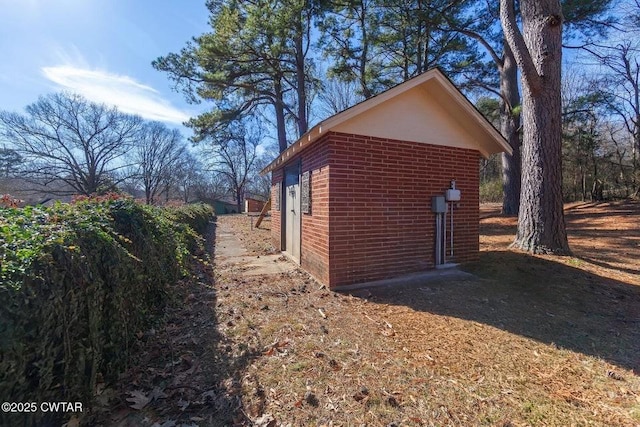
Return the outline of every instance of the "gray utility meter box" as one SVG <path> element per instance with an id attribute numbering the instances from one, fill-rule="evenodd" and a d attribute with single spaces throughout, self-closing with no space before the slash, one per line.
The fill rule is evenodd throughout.
<path id="1" fill-rule="evenodd" d="M 445 213 L 447 209 L 445 197 L 443 196 L 433 196 L 432 199 L 432 212 L 437 213 Z"/>
<path id="2" fill-rule="evenodd" d="M 455 201 L 460 201 L 461 197 L 461 193 L 460 190 L 456 189 L 447 189 L 445 195 L 446 201 L 452 202 Z"/>

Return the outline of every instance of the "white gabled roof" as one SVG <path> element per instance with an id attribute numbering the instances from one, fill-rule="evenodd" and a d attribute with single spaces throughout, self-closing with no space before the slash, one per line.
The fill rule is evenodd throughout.
<path id="1" fill-rule="evenodd" d="M 502 136 L 440 70 L 432 69 L 424 73 L 360 103 L 325 120 L 316 125 L 282 153 L 260 173 L 265 174 L 282 166 L 330 131 L 431 144 L 476 149 L 485 157 L 498 152 L 512 152 L 511 147 Z"/>

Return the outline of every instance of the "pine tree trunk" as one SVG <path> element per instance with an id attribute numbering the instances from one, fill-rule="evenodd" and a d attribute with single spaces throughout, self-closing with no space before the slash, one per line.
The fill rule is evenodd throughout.
<path id="1" fill-rule="evenodd" d="M 297 111 L 298 115 L 297 120 L 299 137 L 308 131 L 307 109 L 307 104 L 306 87 L 307 79 L 305 67 L 305 57 L 303 39 L 304 41 L 304 30 L 302 22 L 303 16 L 298 16 L 299 21 L 296 24 L 295 54 L 296 64 L 296 71 Z"/>
<path id="2" fill-rule="evenodd" d="M 520 0 L 521 17 L 523 29 L 522 34 L 517 26 L 513 0 L 501 0 L 501 19 L 504 32 L 522 73 L 523 124 L 522 169 L 522 185 L 517 234 L 513 246 L 533 253 L 570 254 L 563 211 L 561 153 L 561 70 L 562 12 L 559 0 Z"/>
<path id="3" fill-rule="evenodd" d="M 512 154 L 502 153 L 503 200 L 502 215 L 517 215 L 519 210 L 521 185 L 521 146 L 519 130 L 520 124 L 520 95 L 518 83 L 517 65 L 510 48 L 505 40 L 503 61 L 500 67 L 500 88 L 502 97 L 500 113 L 501 125 L 501 132 L 512 148 Z"/>
<path id="4" fill-rule="evenodd" d="M 368 62 L 370 40 L 368 34 L 367 23 L 368 11 L 365 3 L 362 1 L 358 4 L 359 12 L 359 22 L 361 34 L 360 33 L 361 41 L 361 54 L 359 62 L 358 78 L 363 96 L 367 99 L 373 96 L 373 94 L 369 87 L 367 68 Z"/>
<path id="5" fill-rule="evenodd" d="M 275 111 L 276 115 L 276 125 L 279 150 L 280 153 L 284 152 L 288 146 L 286 135 L 286 131 L 285 112 L 284 104 L 282 83 L 278 77 L 274 81 L 274 91 L 276 98 L 274 104 Z"/>

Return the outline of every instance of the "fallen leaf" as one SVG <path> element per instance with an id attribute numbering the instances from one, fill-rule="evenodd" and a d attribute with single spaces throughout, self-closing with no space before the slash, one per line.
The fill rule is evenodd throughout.
<path id="1" fill-rule="evenodd" d="M 287 340 L 282 340 L 284 341 L 276 341 L 272 344 L 270 346 L 266 347 L 263 354 L 269 356 L 270 356 L 288 346 L 291 343 Z"/>
<path id="2" fill-rule="evenodd" d="M 126 399 L 127 401 L 131 403 L 130 407 L 134 409 L 140 410 L 144 408 L 152 400 L 147 395 L 140 390 L 136 390 L 128 393 L 131 397 Z"/>
<path id="3" fill-rule="evenodd" d="M 253 421 L 253 426 L 256 427 L 275 427 L 276 425 L 276 421 L 272 415 L 270 414 L 265 414 L 260 417 L 254 420 Z"/>
<path id="4" fill-rule="evenodd" d="M 610 370 L 607 372 L 607 376 L 615 380 L 620 381 L 624 381 L 624 377 L 616 373 L 615 371 Z"/>
<path id="5" fill-rule="evenodd" d="M 280 349 L 285 347 L 289 345 L 289 341 L 287 340 L 283 340 L 285 341 L 278 341 L 275 345 L 276 348 Z"/>
<path id="6" fill-rule="evenodd" d="M 80 420 L 75 416 L 73 416 L 67 423 L 63 424 L 63 427 L 79 427 L 80 423 Z"/>
<path id="7" fill-rule="evenodd" d="M 155 387 L 150 393 L 148 397 L 149 397 L 151 401 L 153 401 L 159 399 L 165 398 L 168 396 L 164 393 L 163 389 L 158 388 L 160 387 Z"/>
<path id="8" fill-rule="evenodd" d="M 177 403 L 177 404 L 181 411 L 185 411 L 190 404 L 190 402 L 182 399 L 179 399 Z"/>
<path id="9" fill-rule="evenodd" d="M 369 398 L 369 396 L 361 392 L 358 392 L 353 396 L 354 400 L 355 400 L 359 402 L 364 400 L 366 402 Z"/>
<path id="10" fill-rule="evenodd" d="M 104 391 L 106 386 L 105 383 L 101 382 L 101 383 L 96 384 L 95 391 L 95 395 L 101 395 L 103 391 Z"/>

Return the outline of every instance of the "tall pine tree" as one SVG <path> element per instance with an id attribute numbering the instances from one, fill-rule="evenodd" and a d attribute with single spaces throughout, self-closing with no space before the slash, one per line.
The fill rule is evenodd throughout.
<path id="1" fill-rule="evenodd" d="M 311 13 L 309 3 L 303 0 L 258 1 L 238 0 L 223 1 L 209 0 L 207 6 L 210 12 L 211 32 L 197 37 L 178 53 L 171 53 L 154 61 L 153 66 L 157 69 L 168 73 L 169 77 L 185 94 L 189 100 L 196 102 L 207 100 L 213 103 L 213 110 L 190 120 L 187 125 L 195 130 L 194 140 L 198 141 L 212 136 L 234 121 L 246 115 L 256 114 L 266 107 L 270 108 L 274 117 L 279 148 L 282 152 L 287 146 L 287 119 L 295 122 L 298 136 L 306 131 L 308 126 L 307 109 L 311 66 L 308 56 L 310 37 Z"/>

